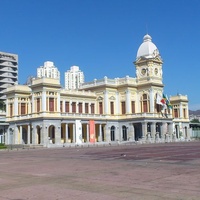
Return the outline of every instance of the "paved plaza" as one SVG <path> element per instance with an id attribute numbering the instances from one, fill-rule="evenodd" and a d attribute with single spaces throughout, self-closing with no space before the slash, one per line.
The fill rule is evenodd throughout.
<path id="1" fill-rule="evenodd" d="M 97 200 L 118 200 L 122 199 L 139 200 L 159 200 L 163 199 L 170 200 L 200 200 L 200 142 L 183 142 L 181 143 L 149 144 L 135 144 L 104 147 L 76 147 L 71 148 L 67 147 L 52 149 L 26 149 L 4 150 L 0 151 L 0 200 Z"/>

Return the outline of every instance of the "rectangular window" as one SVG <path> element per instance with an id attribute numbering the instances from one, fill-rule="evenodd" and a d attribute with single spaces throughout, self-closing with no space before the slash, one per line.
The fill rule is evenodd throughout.
<path id="1" fill-rule="evenodd" d="M 94 103 L 92 103 L 91 106 L 91 114 L 94 114 Z"/>
<path id="2" fill-rule="evenodd" d="M 122 103 L 121 101 L 121 106 L 122 114 L 126 114 L 126 109 L 125 105 L 126 107 L 125 102 L 124 100 Z"/>
<path id="3" fill-rule="evenodd" d="M 65 112 L 68 113 L 69 113 L 69 102 L 65 102 Z"/>
<path id="4" fill-rule="evenodd" d="M 54 98 L 49 98 L 49 111 L 52 112 L 54 111 Z"/>
<path id="5" fill-rule="evenodd" d="M 135 113 L 135 101 L 131 101 L 131 105 L 132 113 Z"/>
<path id="6" fill-rule="evenodd" d="M 60 101 L 60 112 L 63 112 L 63 103 L 64 102 Z"/>
<path id="7" fill-rule="evenodd" d="M 21 103 L 21 115 L 25 115 L 26 113 L 26 104 L 25 103 Z"/>
<path id="8" fill-rule="evenodd" d="M 102 102 L 99 102 L 99 114 L 103 114 L 103 106 Z"/>
<path id="9" fill-rule="evenodd" d="M 76 102 L 72 102 L 72 113 L 76 113 Z"/>
<path id="10" fill-rule="evenodd" d="M 112 116 L 114 113 L 114 102 L 110 102 L 110 112 Z"/>
<path id="11" fill-rule="evenodd" d="M 88 114 L 89 112 L 89 110 L 88 103 L 85 103 L 85 113 Z"/>
<path id="12" fill-rule="evenodd" d="M 82 103 L 79 103 L 79 113 L 82 113 Z"/>
<path id="13" fill-rule="evenodd" d="M 37 112 L 40 112 L 40 98 L 37 98 Z"/>
<path id="14" fill-rule="evenodd" d="M 143 101 L 143 112 L 146 112 L 144 113 L 148 112 L 147 105 L 147 101 Z"/>
<path id="15" fill-rule="evenodd" d="M 177 118 L 178 118 L 178 109 L 174 109 L 174 117 Z"/>

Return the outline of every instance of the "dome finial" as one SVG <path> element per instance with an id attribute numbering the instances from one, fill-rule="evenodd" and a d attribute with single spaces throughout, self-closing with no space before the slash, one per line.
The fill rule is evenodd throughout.
<path id="1" fill-rule="evenodd" d="M 151 58 L 155 57 L 155 53 L 156 51 L 156 56 L 157 54 L 158 56 L 159 52 L 156 46 L 152 41 L 152 39 L 150 35 L 148 34 L 146 34 L 143 38 L 143 42 L 140 46 L 137 52 L 137 56 L 136 59 L 141 58 L 139 57 Z"/>
<path id="2" fill-rule="evenodd" d="M 145 42 L 150 41 L 151 43 L 152 39 L 151 36 L 148 34 L 146 34 L 143 38 L 144 43 Z"/>

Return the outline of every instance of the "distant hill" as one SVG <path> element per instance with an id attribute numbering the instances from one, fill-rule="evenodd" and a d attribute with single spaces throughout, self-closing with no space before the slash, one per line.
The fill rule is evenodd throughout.
<path id="1" fill-rule="evenodd" d="M 200 115 L 200 110 L 193 111 L 189 110 L 189 115 Z"/>

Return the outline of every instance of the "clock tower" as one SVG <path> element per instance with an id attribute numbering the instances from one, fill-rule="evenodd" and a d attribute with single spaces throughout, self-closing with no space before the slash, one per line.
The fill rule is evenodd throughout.
<path id="1" fill-rule="evenodd" d="M 163 62 L 158 49 L 154 43 L 153 44 L 151 36 L 147 34 L 147 35 L 144 36 L 142 44 L 139 47 L 137 52 L 136 61 L 134 62 L 136 69 L 136 75 L 137 89 L 138 98 L 139 98 L 141 102 L 145 101 L 149 102 L 148 109 L 144 110 L 140 111 L 143 112 L 157 113 L 159 110 L 156 103 L 157 95 L 162 96 L 163 92 L 163 88 L 164 86 L 162 80 L 162 66 Z"/>
<path id="2" fill-rule="evenodd" d="M 138 82 L 138 84 L 146 84 L 150 83 L 152 84 L 154 83 L 163 85 L 162 84 L 162 63 L 163 65 L 162 59 L 159 53 L 159 51 L 155 44 L 152 41 L 152 40 L 151 36 L 147 34 L 147 35 L 144 36 L 143 41 L 138 50 L 137 53 L 136 61 L 134 62 L 136 69 L 136 78 Z"/>

